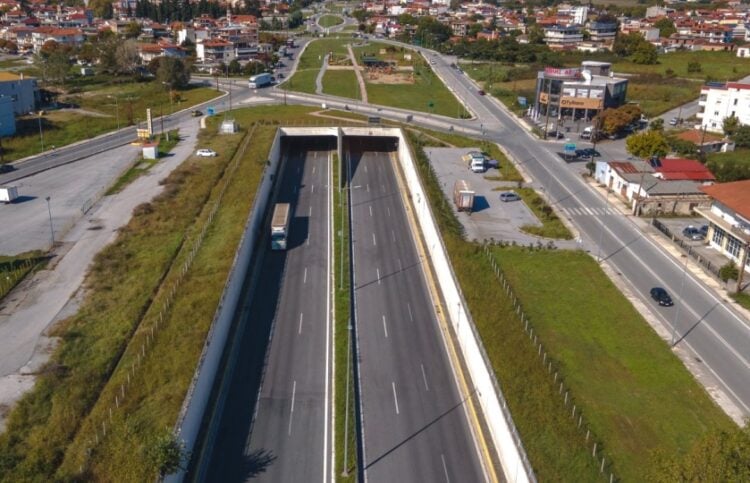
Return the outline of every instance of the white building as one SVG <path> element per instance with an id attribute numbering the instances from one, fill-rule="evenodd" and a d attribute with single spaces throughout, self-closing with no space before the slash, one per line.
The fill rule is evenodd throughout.
<path id="1" fill-rule="evenodd" d="M 750 180 L 743 180 L 704 187 L 701 189 L 713 199 L 710 209 L 696 209 L 695 211 L 706 219 L 709 223 L 708 239 L 709 245 L 731 259 L 739 267 L 743 265 L 746 271 L 750 271 L 750 261 L 748 254 L 750 239 Z"/>
<path id="2" fill-rule="evenodd" d="M 736 116 L 742 125 L 750 125 L 750 84 L 744 84 L 733 82 L 727 83 L 709 83 L 702 88 L 699 100 L 699 111 L 696 116 L 701 120 L 701 127 L 712 132 L 722 132 L 724 118 L 732 116 Z"/>

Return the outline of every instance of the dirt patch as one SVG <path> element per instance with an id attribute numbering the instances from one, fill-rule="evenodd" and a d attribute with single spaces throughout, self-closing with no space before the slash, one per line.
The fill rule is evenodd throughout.
<path id="1" fill-rule="evenodd" d="M 414 78 L 412 73 L 404 72 L 384 73 L 369 71 L 366 75 L 368 83 L 375 84 L 401 85 L 406 84 L 410 85 L 415 83 Z"/>
<path id="2" fill-rule="evenodd" d="M 348 70 L 353 71 L 354 67 L 350 65 L 331 65 L 329 64 L 326 69 L 327 70 Z"/>

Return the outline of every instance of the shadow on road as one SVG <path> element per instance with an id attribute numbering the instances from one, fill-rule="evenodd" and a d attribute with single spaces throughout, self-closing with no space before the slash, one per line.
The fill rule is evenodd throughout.
<path id="1" fill-rule="evenodd" d="M 244 456 L 243 469 L 243 478 L 246 479 L 254 478 L 265 472 L 270 465 L 276 460 L 276 456 L 271 451 L 263 449 L 259 449 Z"/>

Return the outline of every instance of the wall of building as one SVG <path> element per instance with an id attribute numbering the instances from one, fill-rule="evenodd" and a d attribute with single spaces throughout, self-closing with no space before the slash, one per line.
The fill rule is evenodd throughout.
<path id="1" fill-rule="evenodd" d="M 7 96 L 0 96 L 0 136 L 10 136 L 14 135 L 16 131 L 15 116 L 13 102 L 11 98 Z"/>
<path id="2" fill-rule="evenodd" d="M 702 92 L 702 96 L 705 95 L 705 101 L 700 101 L 704 106 L 703 114 L 701 118 L 701 126 L 708 131 L 720 133 L 723 132 L 723 119 L 734 114 L 742 125 L 750 125 L 750 89 L 722 88 L 711 88 Z"/>
<path id="3" fill-rule="evenodd" d="M 0 80 L 0 96 L 9 96 L 13 101 L 14 113 L 17 115 L 22 115 L 36 110 L 38 94 L 36 79 L 20 78 L 16 80 Z"/>

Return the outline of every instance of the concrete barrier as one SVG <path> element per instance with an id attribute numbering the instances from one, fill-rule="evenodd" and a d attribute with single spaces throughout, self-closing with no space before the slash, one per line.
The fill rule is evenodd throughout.
<path id="1" fill-rule="evenodd" d="M 197 440 L 220 367 L 222 357 L 235 313 L 241 300 L 243 285 L 249 270 L 249 261 L 261 238 L 261 228 L 272 188 L 281 164 L 281 131 L 277 131 L 268 156 L 269 163 L 264 172 L 256 193 L 251 211 L 246 222 L 244 231 L 236 251 L 230 272 L 206 339 L 202 353 L 176 425 L 176 431 L 187 453 L 192 454 Z M 165 478 L 166 482 L 174 483 L 184 480 L 185 474 L 184 469 Z"/>

